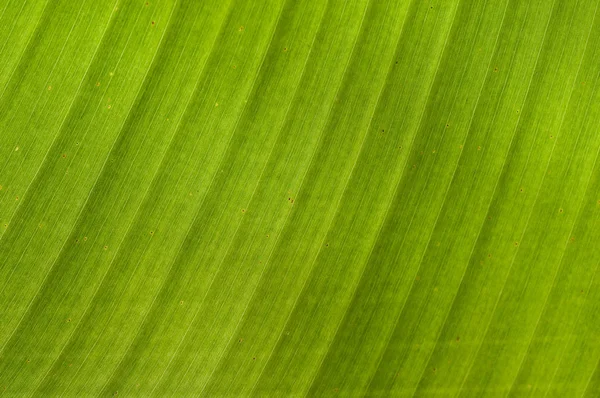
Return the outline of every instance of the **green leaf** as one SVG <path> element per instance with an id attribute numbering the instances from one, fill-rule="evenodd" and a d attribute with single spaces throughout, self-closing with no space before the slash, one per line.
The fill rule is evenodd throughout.
<path id="1" fill-rule="evenodd" d="M 600 278 L 596 278 L 600 261 L 600 133 L 600 32 L 599 1 L 431 0 L 214 1 L 154 0 L 5 0 L 0 3 L 0 392 L 7 396 L 335 396 L 598 396 L 600 392 Z"/>

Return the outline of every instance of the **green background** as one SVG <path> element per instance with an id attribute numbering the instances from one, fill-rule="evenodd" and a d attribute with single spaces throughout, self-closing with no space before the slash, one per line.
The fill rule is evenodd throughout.
<path id="1" fill-rule="evenodd" d="M 375 396 L 600 396 L 600 279 L 600 171 L 597 161 L 600 144 L 600 25 L 597 0 L 259 0 L 0 0 L 0 395 L 5 396 Z"/>

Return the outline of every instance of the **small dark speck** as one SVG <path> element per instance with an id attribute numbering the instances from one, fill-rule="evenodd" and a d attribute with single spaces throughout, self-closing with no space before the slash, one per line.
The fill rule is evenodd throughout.
<path id="1" fill-rule="evenodd" d="M 256 357 L 253 357 L 253 360 L 256 360 Z"/>
<path id="2" fill-rule="evenodd" d="M 152 25 L 155 25 L 155 21 L 152 21 Z"/>

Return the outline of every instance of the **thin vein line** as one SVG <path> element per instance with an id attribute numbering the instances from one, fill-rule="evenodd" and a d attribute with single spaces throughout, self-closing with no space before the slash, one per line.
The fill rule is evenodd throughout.
<path id="1" fill-rule="evenodd" d="M 127 228 L 126 232 L 117 249 L 109 266 L 109 270 L 112 264 L 118 253 L 124 240 L 133 224 L 133 220 L 137 219 L 137 216 L 142 205 L 143 204 L 151 186 L 152 186 L 157 174 L 159 169 L 161 169 L 167 152 L 166 151 L 161 160 L 159 166 L 155 172 L 148 185 L 145 192 L 142 196 L 142 198 L 138 207 L 134 213 L 132 220 Z M 196 84 L 192 93 L 188 99 L 185 106 L 183 111 L 174 130 L 174 133 L 166 147 L 169 148 L 175 137 L 176 136 L 184 114 L 189 106 L 191 100 L 197 87 L 198 78 Z M 81 318 L 84 318 L 92 303 L 101 285 L 108 272 L 108 269 L 104 274 L 92 298 L 83 312 Z M 77 328 L 75 328 L 69 337 L 58 355 L 55 360 L 54 363 L 57 361 L 75 332 Z M 156 118 L 156 113 L 152 119 L 152 123 Z M 159 105 L 157 108 L 161 108 L 160 107 L 162 103 L 162 98 Z M 132 165 L 130 165 L 127 175 L 131 169 Z M 105 220 L 101 229 L 104 227 L 106 220 Z M 51 371 L 52 367 L 50 367 L 47 373 Z M 186 41 L 191 36 L 188 34 Z M 117 370 L 118 364 L 113 372 Z M 141 145 L 138 149 L 138 154 L 141 147 Z M 173 75 L 170 80 L 173 81 Z M 202 69 L 203 71 L 206 61 Z M 41 384 L 41 380 L 37 385 Z M 181 59 L 181 53 L 179 59 Z M 200 71 L 200 76 L 202 73 Z M 103 387 L 101 391 L 105 388 Z M 89 251 L 88 254 L 89 257 Z"/>
<path id="2" fill-rule="evenodd" d="M 546 296 L 545 300 L 537 320 L 530 339 L 529 340 L 527 347 L 521 361 L 509 390 L 512 391 L 514 387 L 526 358 L 530 351 L 532 341 L 539 326 L 539 322 L 543 315 L 551 293 L 551 290 Z M 580 69 L 584 59 L 592 29 L 591 26 L 588 34 L 581 59 L 570 92 L 569 98 L 563 114 L 559 128 L 559 132 L 562 128 L 567 110 L 572 99 L 573 94 L 575 90 L 575 86 L 580 73 Z M 580 202 L 573 224 L 571 228 L 559 261 L 559 264 L 553 276 L 551 286 L 555 286 L 556 278 L 560 270 L 563 263 L 564 256 L 569 242 L 570 237 L 574 229 L 585 198 L 585 195 Z M 590 171 L 590 177 L 589 177 L 584 190 L 584 195 L 588 188 L 592 174 Z M 534 202 L 534 207 L 537 202 L 537 197 L 541 189 L 546 173 L 545 174 L 539 189 Z M 581 129 L 578 133 L 574 149 L 575 149 L 581 135 Z M 598 155 L 598 150 L 594 159 L 592 171 L 595 166 Z M 573 158 L 571 155 L 568 162 L 567 170 L 569 169 Z M 555 148 L 557 139 L 556 141 L 555 139 L 550 157 L 551 158 Z M 598 4 L 597 2 L 592 22 L 595 20 Z M 549 160 L 546 169 L 549 167 L 550 159 Z M 532 210 L 530 217 L 533 212 Z"/>
<path id="3" fill-rule="evenodd" d="M 40 26 L 40 22 L 44 19 L 45 11 L 46 13 L 47 5 L 49 4 L 49 0 L 46 0 L 46 2 L 38 20 L 25 46 L 10 75 L 5 84 L 5 85 L 0 94 L 0 99 L 2 98 L 14 74 L 18 67 L 21 63 L 23 56 L 29 48 L 32 39 L 36 34 Z M 24 7 L 25 2 L 24 0 L 23 7 Z"/>
<path id="4" fill-rule="evenodd" d="M 507 0 L 499 26 L 498 33 L 494 42 L 493 51 L 486 69 L 487 71 L 485 75 L 484 80 L 480 89 L 472 115 L 467 130 L 467 138 L 470 134 L 472 125 L 474 119 L 475 113 L 479 106 L 479 102 L 488 77 L 490 73 L 491 67 L 497 47 L 497 44 L 504 25 L 504 21 L 510 0 Z M 417 383 L 414 393 L 415 394 L 418 389 L 430 361 L 435 351 L 435 347 L 439 342 L 440 337 L 445 326 L 452 308 L 464 279 L 466 273 L 466 269 L 462 275 L 455 294 L 449 307 L 444 320 L 439 330 L 434 347 L 431 350 L 425 365 Z M 456 171 L 464 153 L 462 150 L 450 184 L 446 193 L 442 207 L 447 198 L 450 187 L 454 181 Z M 498 184 L 497 185 L 497 181 L 488 204 L 488 211 L 491 204 Z M 475 239 L 476 243 L 478 239 L 483 228 L 483 223 L 482 223 Z M 441 210 L 440 210 L 432 231 L 437 225 L 441 211 Z M 469 257 L 470 259 L 473 254 L 475 245 L 474 244 Z M 495 120 L 496 115 L 495 113 L 491 123 Z M 433 232 L 427 245 L 429 246 Z M 486 9 L 487 1 L 483 8 Z M 505 83 L 502 87 L 504 92 Z M 422 262 L 424 258 L 424 253 L 421 261 Z"/>
<path id="5" fill-rule="evenodd" d="M 347 318 L 348 311 L 357 294 L 358 288 L 364 278 L 365 271 L 372 257 L 372 254 L 379 241 L 383 227 L 386 223 L 389 216 L 389 211 L 393 203 L 402 179 L 405 174 L 409 158 L 406 157 L 399 176 L 394 184 L 394 188 L 391 195 L 378 228 L 376 235 L 363 266 L 360 274 L 351 294 L 348 305 L 345 309 L 343 316 L 337 326 L 332 339 L 331 339 L 326 352 L 322 359 L 307 391 L 311 391 L 318 375 L 320 374 L 325 362 L 325 360 L 334 342 L 337 338 L 341 326 Z M 421 112 L 421 120 L 425 111 L 427 101 L 433 85 L 433 80 Z M 411 140 L 409 147 L 409 151 L 413 148 L 416 137 L 416 133 Z M 402 37 L 402 33 L 396 43 L 396 51 L 394 57 L 395 59 L 399 49 L 398 44 Z M 405 18 L 401 31 L 403 32 L 406 20 Z M 389 67 L 388 75 L 392 68 L 392 63 Z M 420 121 L 416 130 L 418 129 L 422 121 Z M 337 261 L 339 261 L 339 255 Z"/>
<path id="6" fill-rule="evenodd" d="M 20 9 L 19 10 L 18 15 L 14 18 L 13 23 L 9 32 L 6 37 L 6 40 L 0 49 L 0 54 L 3 54 L 5 48 L 14 30 L 15 25 L 16 25 L 18 20 L 21 16 L 22 12 L 28 0 L 24 0 Z M 3 10 L 0 16 L 0 22 L 4 14 L 10 3 L 10 1 L 7 1 L 6 5 Z M 15 64 L 15 68 L 17 67 L 20 60 L 20 55 L 18 60 Z M 23 50 L 24 53 L 27 48 L 27 45 Z M 33 34 L 35 31 L 35 26 L 32 32 Z M 47 3 L 45 3 L 44 8 L 45 8 Z M 10 78 L 10 76 L 8 81 L 7 79 L 7 85 Z M 2 96 L 0 93 L 0 99 Z M 37 28 L 37 23 L 36 26 Z"/>
<path id="7" fill-rule="evenodd" d="M 29 304 L 21 319 L 9 337 L 5 342 L 0 349 L 0 354 L 1 354 L 14 333 L 18 328 L 29 309 L 34 300 L 33 299 L 32 299 Z M 87 70 L 89 70 L 90 65 L 92 64 L 95 57 L 95 54 L 92 58 L 92 60 L 88 66 L 88 67 L 80 83 L 79 87 L 80 87 L 84 79 L 87 74 Z M 106 33 L 107 28 L 110 24 L 111 23 L 107 23 L 106 27 L 96 51 L 97 53 L 98 48 L 99 48 L 105 33 Z M 7 281 L 2 290 L 3 293 L 5 287 L 8 285 L 8 281 Z M 74 98 L 72 102 L 71 103 L 71 107 L 75 100 Z M 111 11 L 111 17 L 109 18 L 109 22 L 112 17 L 112 13 Z M 0 240 L 1 240 L 4 235 L 2 235 L 1 237 L 0 235 Z M 44 282 L 46 278 L 44 278 L 44 281 L 42 281 L 42 286 Z M 12 273 L 11 271 L 11 276 L 14 271 L 14 268 Z M 60 130 L 60 126 L 58 130 L 59 132 Z M 49 273 L 49 271 L 46 275 L 46 277 Z M 37 292 L 34 298 L 37 296 Z M 76 97 L 77 96 L 77 92 L 75 96 Z M 44 160 L 41 162 L 44 163 Z M 78 87 L 78 90 L 79 92 L 79 88 Z M 113 9 L 114 11 L 114 6 Z M 67 114 L 69 113 L 68 111 Z M 64 119 L 63 122 L 64 124 Z M 62 128 L 62 123 L 61 126 Z M 41 170 L 41 165 L 40 168 Z M 39 173 L 39 168 L 38 171 Z M 37 171 L 36 174 L 37 176 Z M 39 293 L 39 288 L 38 291 Z"/>
<path id="8" fill-rule="evenodd" d="M 210 383 L 215 372 L 220 366 L 226 352 L 228 352 L 227 348 L 231 347 L 231 342 L 239 327 L 251 302 L 252 302 L 265 270 L 280 236 L 281 236 L 281 231 L 277 237 L 268 259 L 265 262 L 249 300 L 240 317 L 228 342 L 222 352 L 210 375 L 204 385 L 200 393 L 201 394 Z M 295 102 L 294 99 L 296 98 L 298 90 L 301 84 L 306 71 L 306 67 L 312 53 L 317 37 L 319 34 L 326 12 L 325 10 L 319 22 L 319 25 L 312 41 L 302 69 L 301 74 L 287 109 L 280 128 L 277 134 L 276 141 L 277 141 L 282 129 L 285 127 L 285 123 L 288 119 L 289 112 Z M 274 144 L 269 154 L 267 161 L 266 161 L 257 183 L 249 201 L 248 202 L 247 207 L 249 207 L 254 197 L 255 193 L 263 178 L 264 172 L 269 163 L 269 161 L 272 156 L 275 145 Z M 283 225 L 279 231 L 283 230 L 292 211 L 290 208 L 285 218 Z M 239 230 L 240 222 L 232 240 L 232 244 Z M 244 261 L 250 249 L 249 247 L 244 257 Z M 227 255 L 227 252 L 221 261 L 223 262 Z M 228 252 L 231 247 L 231 244 L 226 251 Z M 238 272 L 235 276 L 234 280 L 237 279 Z M 191 367 L 191 363 L 188 368 L 189 369 Z M 302 181 L 300 187 L 302 186 Z"/>
<path id="9" fill-rule="evenodd" d="M 252 395 L 257 386 L 267 365 L 271 358 L 273 353 L 279 342 L 285 328 L 285 324 L 289 321 L 292 311 L 290 311 L 279 334 L 277 339 L 260 372 L 250 389 L 250 395 Z M 348 66 L 353 57 L 356 44 L 360 35 L 357 35 L 354 41 L 352 49 L 344 67 L 340 80 L 333 98 L 336 98 L 345 78 Z M 307 175 L 319 146 L 320 146 L 322 135 L 326 127 L 324 126 L 320 131 L 317 141 L 318 142 L 310 158 L 309 163 L 301 180 L 299 191 L 302 187 L 305 179 Z M 277 237 L 277 240 L 267 260 L 267 264 L 279 245 L 279 240 L 282 234 L 290 213 L 289 212 L 284 222 L 284 225 Z M 325 119 L 329 121 L 333 106 L 335 101 L 332 101 L 327 112 Z M 368 3 L 365 7 L 359 28 L 361 27 L 368 8 Z M 292 308 L 296 306 L 300 293 L 296 298 Z M 330 50 L 328 50 L 327 56 L 329 56 Z M 344 8 L 345 10 L 346 4 L 345 2 Z"/>
<path id="10" fill-rule="evenodd" d="M 239 123 L 246 110 L 248 99 L 253 94 L 255 85 L 262 70 L 267 54 L 272 42 L 277 26 L 279 23 L 283 8 L 283 5 L 279 12 L 270 40 L 265 49 L 260 65 L 252 81 L 247 98 L 233 128 L 234 134 L 231 135 L 227 143 L 225 150 L 221 159 L 220 164 L 224 161 L 225 155 L 228 150 L 239 125 Z M 165 367 L 161 375 L 156 382 L 154 387 L 148 396 L 152 396 L 169 368 L 187 335 L 191 326 L 191 322 L 180 341 L 171 358 Z M 188 229 L 180 247 L 173 261 L 176 261 L 180 251 L 190 232 L 195 223 L 200 212 L 201 206 L 198 209 Z M 215 171 L 205 195 L 205 199 L 213 185 L 217 172 Z M 206 293 L 199 306 L 200 309 L 206 297 Z M 210 284 L 208 291 L 214 281 L 214 277 Z M 193 317 L 192 322 L 197 314 L 197 312 Z M 220 166 L 215 169 L 220 169 Z"/>
<path id="11" fill-rule="evenodd" d="M 35 173 L 31 179 L 24 192 L 21 200 L 13 211 L 6 224 L 10 225 L 25 199 L 39 172 L 45 164 L 47 159 L 48 154 L 52 149 L 65 121 L 69 115 L 69 113 L 89 69 L 89 67 L 93 62 L 94 57 L 92 59 L 81 79 L 79 85 L 71 103 L 63 119 L 46 152 Z M 82 1 L 81 6 L 59 53 L 43 86 L 47 86 L 62 55 L 71 37 L 71 35 L 80 17 L 85 1 Z M 31 120 L 43 95 L 40 93 L 28 118 L 27 123 Z M 14 152 L 13 150 L 6 159 L 0 171 L 4 171 Z M 25 155 L 18 168 L 20 170 L 25 160 Z M 7 233 L 0 233 L 0 242 L 6 234 Z M 16 112 L 11 117 L 9 123 L 14 119 Z M 16 141 L 19 142 L 23 135 L 22 133 Z M 0 199 L 0 204 L 4 203 L 4 197 Z M 95 51 L 94 55 L 99 48 L 99 44 Z M 22 97 L 19 102 L 20 106 L 22 102 Z M 113 12 L 111 10 L 111 18 Z M 35 135 L 37 138 L 37 130 Z"/>
<path id="12" fill-rule="evenodd" d="M 125 352 L 109 376 L 103 386 L 100 390 L 101 391 L 99 395 L 101 395 L 107 385 L 111 382 L 114 375 L 119 368 L 122 362 L 127 355 L 134 342 L 137 338 L 138 334 L 145 322 L 148 315 L 151 311 L 154 306 L 157 297 L 162 290 L 162 286 L 164 286 L 164 281 L 158 290 L 159 292 L 154 296 L 153 300 L 150 305 L 138 327 Z M 200 80 L 203 76 L 204 69 L 209 60 L 210 56 L 208 56 L 202 69 L 197 78 L 193 91 L 188 100 L 180 118 L 178 124 L 172 137 L 167 147 L 170 148 L 172 143 L 179 130 L 179 126 L 190 105 L 193 98 L 198 88 Z M 159 170 L 163 168 L 163 164 L 166 157 L 168 150 L 163 157 L 160 165 L 157 169 L 152 179 L 151 185 L 153 185 Z M 215 41 L 214 39 L 208 54 L 213 53 L 215 43 L 217 42 L 218 36 L 215 36 Z M 229 11 L 226 11 L 227 16 L 223 18 L 219 31 L 221 30 L 225 23 L 228 17 Z M 138 214 L 141 207 L 141 203 L 135 213 L 134 219 L 138 219 Z M 125 239 L 128 234 L 127 232 L 120 244 L 118 250 L 121 250 L 121 245 Z M 172 261 L 167 271 L 167 275 L 172 267 L 173 263 Z M 175 258 L 181 249 L 181 245 L 175 256 Z M 133 221 L 128 228 L 128 233 L 133 223 Z M 188 34 L 188 40 L 191 33 L 191 29 L 190 28 L 190 34 Z M 164 213 L 160 217 L 161 220 Z M 148 187 L 147 193 L 149 189 Z M 116 259 L 116 253 L 115 256 Z"/>
<path id="13" fill-rule="evenodd" d="M 427 95 L 425 99 L 425 104 L 415 131 L 418 132 L 421 128 L 428 104 L 429 104 L 434 84 L 437 78 L 442 60 L 447 47 L 448 41 L 455 23 L 457 11 L 460 4 L 460 0 L 458 0 L 453 13 L 451 22 L 445 37 L 436 66 L 434 74 L 428 89 Z M 367 395 L 370 389 L 376 374 L 380 366 L 386 351 L 391 341 L 393 331 L 396 327 L 402 313 L 404 305 L 400 310 L 392 328 L 390 334 L 387 338 L 387 341 L 380 355 L 375 368 L 375 372 L 370 376 L 366 384 L 366 388 L 363 394 Z M 408 158 L 407 157 L 402 174 L 404 176 L 408 162 Z M 416 139 L 416 133 L 411 144 L 411 150 Z M 409 225 L 411 225 L 414 218 L 414 212 Z"/>
<path id="14" fill-rule="evenodd" d="M 594 376 L 598 371 L 598 366 L 600 363 L 600 357 L 596 362 L 596 367 L 595 365 L 594 369 L 590 375 L 587 382 L 586 383 L 585 387 L 581 396 L 582 397 L 586 396 L 587 392 L 588 389 L 591 384 L 591 380 L 595 377 Z"/>
<path id="15" fill-rule="evenodd" d="M 472 357 L 471 365 L 470 365 L 468 370 L 464 377 L 460 387 L 457 391 L 457 396 L 463 389 L 465 383 L 469 376 L 474 364 L 478 354 L 484 344 L 483 343 L 491 325 L 493 317 L 495 313 L 501 296 L 511 270 L 518 252 L 518 247 L 517 251 L 513 257 L 513 260 L 510 265 L 507 273 L 507 277 L 499 294 L 491 314 L 490 319 L 483 334 L 483 340 Z M 525 96 L 527 103 L 527 100 L 535 72 L 537 70 L 537 66 L 539 59 L 541 53 L 544 48 L 548 28 L 552 19 L 554 8 L 556 2 L 557 1 L 553 0 L 552 7 L 550 11 L 548 20 L 540 46 L 533 69 L 532 77 L 530 80 Z M 534 205 L 536 203 L 546 173 L 544 173 L 544 176 L 534 200 Z M 525 227 L 521 236 L 521 240 L 522 240 L 528 224 L 530 218 L 533 211 L 529 214 Z M 547 163 L 546 170 L 549 164 L 552 154 L 551 152 L 549 159 Z M 519 121 L 515 129 L 517 128 L 520 122 L 520 116 Z M 554 150 L 555 142 L 553 145 L 552 151 Z M 511 148 L 512 146 L 512 139 L 511 141 Z M 564 119 L 564 113 L 563 115 L 563 121 Z M 503 173 L 504 171 L 504 165 L 503 167 Z"/>

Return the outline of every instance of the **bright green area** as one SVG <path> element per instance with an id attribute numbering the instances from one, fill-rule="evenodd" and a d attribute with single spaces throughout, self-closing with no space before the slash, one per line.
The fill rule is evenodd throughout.
<path id="1" fill-rule="evenodd" d="M 600 231 L 600 0 L 325 0 L 319 1 L 245 0 L 0 0 L 0 396 L 274 396 L 470 396 L 600 397 Z"/>

